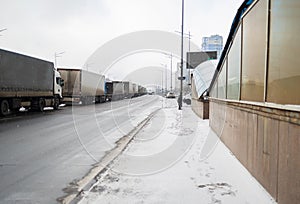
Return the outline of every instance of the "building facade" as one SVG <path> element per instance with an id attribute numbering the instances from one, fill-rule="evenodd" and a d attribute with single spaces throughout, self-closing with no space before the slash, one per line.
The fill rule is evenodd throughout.
<path id="1" fill-rule="evenodd" d="M 221 139 L 224 143 L 248 170 L 264 187 L 279 204 L 292 203 L 299 203 L 300 197 L 300 87 L 300 59 L 298 55 L 300 48 L 300 26 L 299 22 L 300 16 L 300 0 L 245 0 L 239 9 L 234 20 L 227 40 L 219 61 L 212 81 L 208 90 L 209 94 L 209 122 L 212 129 Z"/>
<path id="2" fill-rule="evenodd" d="M 223 37 L 219 35 L 213 35 L 209 37 L 203 37 L 202 40 L 202 51 L 217 51 L 218 58 L 219 58 L 223 48 Z"/>

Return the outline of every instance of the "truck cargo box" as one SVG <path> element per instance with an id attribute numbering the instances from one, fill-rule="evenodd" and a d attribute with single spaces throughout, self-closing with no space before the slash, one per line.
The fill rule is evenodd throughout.
<path id="1" fill-rule="evenodd" d="M 53 63 L 43 60 L 8 51 L 0 49 L 0 97 L 38 97 L 42 96 L 45 97 L 49 96 L 53 96 L 54 67 Z"/>
<path id="2" fill-rule="evenodd" d="M 124 92 L 124 86 L 123 82 L 119 81 L 113 81 L 113 93 L 114 95 L 118 95 L 122 94 L 123 96 Z"/>
<path id="3" fill-rule="evenodd" d="M 82 70 L 81 75 L 81 92 L 82 96 L 97 96 L 104 95 L 105 85 L 105 77 L 102 75 L 84 70 Z"/>
<path id="4" fill-rule="evenodd" d="M 125 95 L 125 86 L 123 82 L 121 81 L 113 81 L 111 82 L 107 81 L 106 84 L 106 96 L 107 100 L 112 101 L 124 99 Z"/>
<path id="5" fill-rule="evenodd" d="M 58 70 L 61 75 L 61 76 L 64 81 L 63 93 L 63 97 L 69 97 L 76 96 L 80 96 L 80 90 L 81 90 L 80 86 L 81 74 L 81 70 L 77 69 L 65 69 L 59 68 Z"/>
<path id="6" fill-rule="evenodd" d="M 132 85 L 133 93 L 133 97 L 137 97 L 138 95 L 138 85 L 134 83 Z"/>
<path id="7" fill-rule="evenodd" d="M 78 69 L 71 69 L 59 68 L 58 70 L 60 73 L 63 80 L 64 78 L 65 84 L 63 91 L 64 101 L 67 102 L 79 102 L 83 100 L 96 100 L 96 102 L 100 102 L 105 101 L 105 77 L 102 75 L 84 70 Z"/>
<path id="8" fill-rule="evenodd" d="M 133 86 L 132 82 L 130 82 L 126 81 L 128 82 L 123 82 L 124 84 L 124 93 L 125 97 L 129 98 L 133 96 L 134 92 L 133 91 Z"/>

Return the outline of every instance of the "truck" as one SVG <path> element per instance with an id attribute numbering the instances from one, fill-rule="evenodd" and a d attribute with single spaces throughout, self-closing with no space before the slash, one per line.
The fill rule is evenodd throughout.
<path id="1" fill-rule="evenodd" d="M 64 84 L 59 73 L 56 71 L 52 62 L 47 61 L 6 50 L 0 49 L 0 116 L 6 116 L 14 112 L 19 111 L 21 107 L 23 107 L 32 110 L 44 111 L 44 107 L 50 106 L 58 110 L 62 97 L 62 88 Z"/>
<path id="2" fill-rule="evenodd" d="M 67 105 L 81 104 L 85 105 L 88 104 L 104 102 L 106 101 L 105 90 L 105 76 L 97 73 L 91 72 L 77 68 L 59 68 L 57 69 L 61 76 L 64 81 L 64 85 L 62 95 L 63 93 L 63 103 Z"/>
<path id="3" fill-rule="evenodd" d="M 123 82 L 124 86 L 124 98 L 132 98 L 134 94 L 133 86 L 132 82 L 126 81 Z"/>
<path id="4" fill-rule="evenodd" d="M 121 81 L 107 81 L 106 84 L 106 96 L 108 101 L 114 101 L 124 99 L 125 95 L 125 87 L 123 82 Z"/>
<path id="5" fill-rule="evenodd" d="M 138 95 L 138 84 L 133 83 L 132 85 L 133 93 L 133 97 L 137 97 Z"/>
<path id="6" fill-rule="evenodd" d="M 140 85 L 138 87 L 138 96 L 141 96 L 146 94 L 147 93 L 147 89 L 144 87 Z"/>

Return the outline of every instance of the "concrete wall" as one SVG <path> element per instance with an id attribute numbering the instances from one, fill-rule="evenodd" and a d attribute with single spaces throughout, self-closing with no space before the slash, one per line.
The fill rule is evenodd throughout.
<path id="1" fill-rule="evenodd" d="M 210 104 L 210 126 L 221 138 L 221 139 L 248 170 L 266 189 L 280 204 L 287 204 L 299 203 L 300 199 L 300 112 L 296 111 L 291 111 L 272 107 L 268 107 L 255 104 L 250 104 L 224 101 L 215 99 L 211 99 Z"/>
<path id="2" fill-rule="evenodd" d="M 200 118 L 205 119 L 209 119 L 209 101 L 205 101 L 193 98 L 192 97 L 191 106 L 192 104 L 192 109 Z"/>

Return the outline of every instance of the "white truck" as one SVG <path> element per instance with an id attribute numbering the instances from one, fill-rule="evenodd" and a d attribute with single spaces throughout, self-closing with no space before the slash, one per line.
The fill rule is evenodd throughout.
<path id="1" fill-rule="evenodd" d="M 57 69 L 65 83 L 64 82 L 63 95 L 63 103 L 68 105 L 79 104 L 88 104 L 104 102 L 106 101 L 105 90 L 105 77 L 99 74 L 80 69 L 68 68 L 59 68 Z"/>

